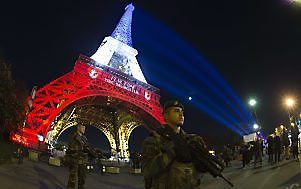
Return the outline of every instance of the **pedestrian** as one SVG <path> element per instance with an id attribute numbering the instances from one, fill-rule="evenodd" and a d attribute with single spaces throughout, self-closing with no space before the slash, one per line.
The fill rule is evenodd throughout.
<path id="1" fill-rule="evenodd" d="M 245 167 L 248 163 L 248 146 L 249 148 L 248 143 L 244 143 L 241 147 L 241 151 L 242 157 L 243 166 L 241 167 L 245 168 Z"/>
<path id="2" fill-rule="evenodd" d="M 17 152 L 17 160 L 18 164 L 22 164 L 23 162 L 23 151 L 21 147 L 18 147 Z"/>
<path id="3" fill-rule="evenodd" d="M 292 146 L 293 158 L 296 160 L 298 160 L 298 145 L 299 139 L 298 137 L 300 133 L 299 134 L 299 130 L 297 126 L 292 126 L 291 131 L 291 136 Z"/>
<path id="4" fill-rule="evenodd" d="M 259 163 L 260 163 L 260 166 L 262 166 L 262 148 L 261 150 L 262 146 L 261 148 L 262 145 L 260 140 L 258 137 L 254 143 L 254 167 L 256 167 L 256 164 Z"/>
<path id="5" fill-rule="evenodd" d="M 287 130 L 286 128 L 283 128 L 282 134 L 281 135 L 283 148 L 284 150 L 284 157 L 287 161 L 289 158 L 289 145 L 290 143 Z"/>
<path id="6" fill-rule="evenodd" d="M 280 161 L 281 148 L 282 144 L 281 146 L 281 141 L 280 137 L 278 133 L 275 133 L 274 140 L 274 151 L 275 149 L 274 154 L 274 158 L 275 162 L 274 160 L 275 163 L 279 163 Z"/>
<path id="7" fill-rule="evenodd" d="M 273 159 L 274 153 L 274 135 L 272 134 L 268 136 L 267 139 L 267 143 L 268 147 L 267 145 L 268 157 L 268 161 L 269 163 L 273 163 L 274 157 Z"/>
<path id="8" fill-rule="evenodd" d="M 247 159 L 247 163 L 250 167 L 249 163 L 250 165 L 251 160 L 253 160 L 254 152 L 254 141 L 252 141 L 248 143 Z"/>
<path id="9" fill-rule="evenodd" d="M 223 151 L 223 156 L 222 156 L 225 163 L 226 168 L 227 167 L 230 166 L 231 154 L 230 146 L 229 145 L 225 145 Z"/>
<path id="10" fill-rule="evenodd" d="M 162 136 L 156 132 L 152 132 L 150 136 L 146 138 L 143 144 L 142 151 L 143 162 L 142 163 L 145 185 L 145 189 L 159 189 L 163 188 L 174 189 L 196 189 L 200 187 L 201 172 L 198 170 L 192 162 L 192 158 L 189 150 L 186 146 L 182 146 L 167 135 Z M 174 132 L 174 134 L 184 137 L 188 135 L 182 129 L 184 121 L 184 106 L 178 101 L 168 101 L 164 106 L 163 116 L 166 123 L 163 127 L 163 131 Z M 185 138 L 190 141 L 201 141 L 200 137 L 194 136 Z"/>

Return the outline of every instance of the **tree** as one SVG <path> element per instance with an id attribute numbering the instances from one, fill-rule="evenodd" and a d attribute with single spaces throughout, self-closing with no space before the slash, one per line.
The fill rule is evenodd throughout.
<path id="1" fill-rule="evenodd" d="M 18 90 L 16 86 L 15 82 L 12 77 L 10 65 L 6 64 L 6 63 L 3 58 L 0 57 L 0 112 L 0 130 L 2 134 L 6 132 L 6 137 L 9 132 L 16 129 L 18 125 L 22 122 L 23 117 L 22 115 L 24 108 L 23 103 L 24 103 L 23 99 L 18 99 L 17 94 L 16 96 Z"/>

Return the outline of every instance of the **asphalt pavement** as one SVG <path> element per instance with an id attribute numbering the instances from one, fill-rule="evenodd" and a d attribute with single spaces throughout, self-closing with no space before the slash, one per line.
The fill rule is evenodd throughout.
<path id="1" fill-rule="evenodd" d="M 252 164 L 244 169 L 241 166 L 241 162 L 235 161 L 232 162 L 232 166 L 225 169 L 224 173 L 225 177 L 232 181 L 235 189 L 301 189 L 301 185 L 300 162 L 293 160 L 284 160 L 278 164 L 270 165 L 264 160 L 263 165 L 255 168 Z M 13 164 L 4 164 L 0 165 L 0 188 L 7 189 L 65 189 L 68 178 L 68 169 L 65 167 L 60 167 L 50 166 L 43 162 L 33 162 L 26 160 L 21 165 Z M 128 173 L 128 168 L 125 167 L 121 169 L 121 174 L 112 174 L 88 173 L 86 181 L 86 189 L 144 189 L 143 178 L 142 174 L 135 174 L 135 175 Z M 202 179 L 202 189 L 230 189 L 231 187 L 224 181 L 220 178 L 213 178 L 211 175 L 205 174 Z"/>

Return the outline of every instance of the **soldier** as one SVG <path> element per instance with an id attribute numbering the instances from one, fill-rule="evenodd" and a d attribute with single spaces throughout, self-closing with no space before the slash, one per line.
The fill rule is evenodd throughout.
<path id="1" fill-rule="evenodd" d="M 87 139 L 84 135 L 85 131 L 85 126 L 78 123 L 76 132 L 71 136 L 69 140 L 68 149 L 66 155 L 67 161 L 69 165 L 69 171 L 70 173 L 67 188 L 69 189 L 73 189 L 77 188 L 76 183 L 78 184 L 78 189 L 84 189 L 85 180 L 86 176 L 86 166 L 88 155 L 88 154 L 93 155 L 93 152 L 92 152 L 90 147 L 88 146 Z"/>
<path id="2" fill-rule="evenodd" d="M 177 144 L 173 139 L 167 137 L 163 137 L 156 132 L 152 132 L 150 137 L 146 138 L 143 144 L 142 151 L 143 161 L 142 165 L 146 189 L 159 189 L 163 188 L 170 189 L 197 189 L 200 185 L 200 177 L 201 175 L 192 162 L 192 158 L 188 149 L 180 144 Z M 164 129 L 170 129 L 178 135 L 186 135 L 181 127 L 184 122 L 184 107 L 179 101 L 169 101 L 164 106 L 164 110 L 163 114 L 166 125 L 164 125 Z M 204 146 L 201 137 L 191 136 L 186 139 L 192 141 L 197 141 Z"/>

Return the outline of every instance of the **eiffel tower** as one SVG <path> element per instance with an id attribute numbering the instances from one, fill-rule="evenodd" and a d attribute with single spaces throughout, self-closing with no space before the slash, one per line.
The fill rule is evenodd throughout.
<path id="1" fill-rule="evenodd" d="M 81 54 L 75 63 L 73 70 L 42 87 L 36 90 L 32 96 L 28 97 L 28 101 L 30 105 L 26 111 L 26 119 L 23 125 L 19 127 L 18 131 L 11 134 L 12 141 L 22 144 L 27 147 L 36 148 L 40 147 L 44 144 L 51 148 L 56 144 L 59 137 L 65 130 L 80 123 L 89 126 L 93 126 L 99 129 L 107 138 L 110 144 L 112 156 L 119 152 L 121 157 L 126 158 L 130 156 L 128 142 L 133 130 L 139 126 L 143 126 L 147 128 L 154 127 L 164 122 L 162 116 L 162 109 L 159 102 L 160 98 L 159 89 L 147 83 L 136 58 L 138 51 L 132 47 L 131 28 L 132 16 L 134 9 L 133 5 L 129 4 L 111 36 L 105 37 L 97 51 L 90 58 Z"/>

